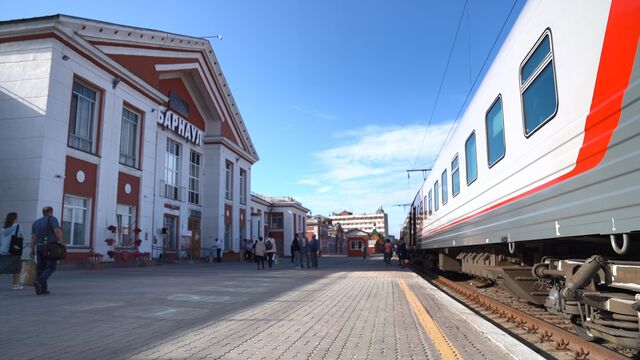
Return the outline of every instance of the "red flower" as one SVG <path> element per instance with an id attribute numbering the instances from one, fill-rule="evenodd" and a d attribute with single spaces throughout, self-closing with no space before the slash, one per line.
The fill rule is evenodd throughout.
<path id="1" fill-rule="evenodd" d="M 112 246 L 115 242 L 116 241 L 112 238 L 107 238 L 106 240 L 105 238 L 105 243 L 107 243 L 107 245 Z"/>
<path id="2" fill-rule="evenodd" d="M 141 229 L 136 227 L 137 228 L 133 229 L 133 232 L 136 233 L 140 233 L 142 230 Z"/>
<path id="3" fill-rule="evenodd" d="M 116 233 L 117 229 L 117 227 L 113 225 L 110 225 L 107 229 L 113 233 Z"/>
<path id="4" fill-rule="evenodd" d="M 137 247 L 138 247 L 140 246 L 142 241 L 138 239 L 134 241 L 134 245 Z"/>

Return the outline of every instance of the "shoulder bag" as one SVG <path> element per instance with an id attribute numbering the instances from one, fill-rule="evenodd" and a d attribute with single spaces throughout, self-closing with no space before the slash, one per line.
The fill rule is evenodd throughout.
<path id="1" fill-rule="evenodd" d="M 18 224 L 15 232 L 16 233 L 11 236 L 9 252 L 11 256 L 19 256 L 22 254 L 23 244 L 23 238 L 19 236 L 19 224 Z"/>
<path id="2" fill-rule="evenodd" d="M 58 242 L 51 242 L 47 241 L 45 245 L 46 249 L 46 258 L 50 260 L 60 260 L 66 258 L 66 247 Z M 55 229 L 51 228 L 50 221 L 50 216 L 47 222 L 47 230 L 51 229 L 55 233 Z M 47 240 L 45 236 L 45 241 Z"/>

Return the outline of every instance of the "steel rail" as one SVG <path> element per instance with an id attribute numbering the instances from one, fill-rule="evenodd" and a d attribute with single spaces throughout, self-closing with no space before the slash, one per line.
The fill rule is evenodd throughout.
<path id="1" fill-rule="evenodd" d="M 608 359 L 612 360 L 623 359 L 629 359 L 623 355 L 605 348 L 599 345 L 587 341 L 574 334 L 532 316 L 470 289 L 446 278 L 441 276 L 435 276 L 435 281 L 472 302 L 493 313 L 501 317 L 532 334 L 538 334 L 540 337 L 540 342 L 548 342 L 555 341 L 557 350 L 570 350 L 574 352 L 575 358 L 580 360 L 595 359 Z"/>

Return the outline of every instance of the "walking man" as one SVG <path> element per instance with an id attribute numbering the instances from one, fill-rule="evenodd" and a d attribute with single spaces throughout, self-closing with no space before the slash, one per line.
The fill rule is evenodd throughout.
<path id="1" fill-rule="evenodd" d="M 265 242 L 265 250 L 269 269 L 271 269 L 273 264 L 274 256 L 276 252 L 276 247 L 275 240 L 272 238 L 268 238 Z"/>
<path id="2" fill-rule="evenodd" d="M 265 242 L 264 242 L 262 237 L 259 237 L 254 246 L 254 254 L 255 260 L 257 264 L 257 269 L 260 270 L 260 269 L 264 270 L 264 266 L 265 246 Z"/>
<path id="3" fill-rule="evenodd" d="M 318 268 L 318 258 L 319 244 L 318 239 L 317 239 L 315 234 L 314 234 L 311 241 L 309 246 L 310 250 L 310 255 L 311 263 L 313 268 L 316 269 Z"/>
<path id="4" fill-rule="evenodd" d="M 34 284 L 35 290 L 37 295 L 45 295 L 50 293 L 48 290 L 48 279 L 56 269 L 57 264 L 57 260 L 48 259 L 46 248 L 47 243 L 57 242 L 64 245 L 63 233 L 60 227 L 58 219 L 53 216 L 53 208 L 48 206 L 42 209 L 43 216 L 35 221 L 32 226 L 31 256 L 36 255 L 37 269 L 37 278 Z"/>
<path id="5" fill-rule="evenodd" d="M 216 250 L 216 261 L 219 263 L 223 262 L 222 261 L 221 255 L 222 249 L 222 245 L 219 239 L 217 237 L 215 240 L 214 247 Z"/>
<path id="6" fill-rule="evenodd" d="M 295 234 L 294 238 L 291 245 L 291 260 L 295 268 L 296 263 L 295 261 L 300 255 L 300 245 L 298 239 L 298 234 Z"/>
<path id="7" fill-rule="evenodd" d="M 390 239 L 387 239 L 384 245 L 384 262 L 385 262 L 387 266 L 391 265 L 392 250 L 392 245 L 390 241 Z"/>
<path id="8" fill-rule="evenodd" d="M 303 235 L 301 240 L 300 251 L 300 268 L 304 270 L 304 264 L 306 258 L 307 268 L 310 268 L 309 259 L 309 242 L 307 238 Z"/>

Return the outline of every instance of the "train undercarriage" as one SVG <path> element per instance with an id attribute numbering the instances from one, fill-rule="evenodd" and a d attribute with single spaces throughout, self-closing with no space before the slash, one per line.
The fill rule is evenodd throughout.
<path id="1" fill-rule="evenodd" d="M 640 260 L 640 246 L 633 246 L 634 240 L 640 240 L 640 234 L 627 234 L 612 236 L 594 236 L 571 239 L 510 243 L 473 247 L 444 248 L 430 251 L 418 250 L 414 256 L 424 266 L 446 272 L 462 273 L 479 279 L 479 286 L 501 285 L 521 300 L 545 308 L 550 312 L 564 317 L 570 320 L 577 334 L 590 341 L 604 341 L 628 348 L 640 349 Z"/>

